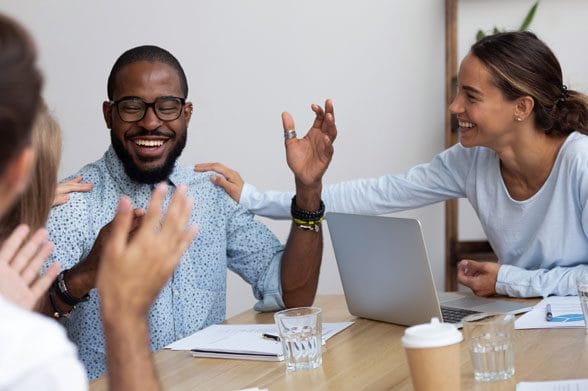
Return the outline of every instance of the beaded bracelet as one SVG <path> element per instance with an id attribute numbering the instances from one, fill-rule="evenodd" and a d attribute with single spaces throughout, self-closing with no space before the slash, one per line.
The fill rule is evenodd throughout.
<path id="1" fill-rule="evenodd" d="M 320 200 L 320 206 L 318 210 L 314 211 L 308 211 L 300 209 L 296 205 L 296 196 L 292 197 L 291 210 L 291 215 L 295 224 L 301 229 L 310 231 L 319 232 L 320 230 L 320 223 L 324 220 L 325 206 L 322 200 Z"/>

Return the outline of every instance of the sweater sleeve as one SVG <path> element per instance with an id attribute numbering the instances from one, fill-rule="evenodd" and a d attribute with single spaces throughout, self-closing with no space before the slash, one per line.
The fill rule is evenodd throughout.
<path id="1" fill-rule="evenodd" d="M 476 149 L 467 149 L 457 144 L 433 158 L 430 163 L 418 165 L 403 174 L 397 175 L 386 175 L 375 178 L 353 180 L 325 186 L 322 193 L 322 197 L 327 211 L 336 212 L 375 215 L 394 212 L 416 208 L 453 198 L 465 197 L 465 188 L 466 180 Z M 240 204 L 255 214 L 273 218 L 288 218 L 290 213 L 290 204 L 293 193 L 272 191 L 262 192 L 249 184 L 245 184 L 241 193 Z"/>
<path id="2" fill-rule="evenodd" d="M 577 295 L 576 280 L 582 273 L 588 273 L 588 265 L 580 265 L 573 267 L 557 267 L 548 270 L 546 269 L 528 270 L 516 266 L 508 265 L 501 265 L 499 271 L 496 286 L 497 293 L 514 297 L 536 297 L 540 296 L 545 297 L 552 295 L 562 296 L 571 295 Z"/>

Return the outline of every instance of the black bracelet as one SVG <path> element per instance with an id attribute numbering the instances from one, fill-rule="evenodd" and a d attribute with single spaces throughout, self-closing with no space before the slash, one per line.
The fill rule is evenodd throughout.
<path id="1" fill-rule="evenodd" d="M 84 295 L 82 298 L 76 298 L 72 296 L 69 292 L 65 283 L 65 278 L 64 280 L 65 275 L 68 270 L 65 270 L 59 273 L 52 286 L 53 290 L 57 295 L 60 299 L 62 301 L 67 304 L 71 306 L 75 306 L 81 302 L 87 301 L 89 298 L 89 294 Z"/>
<path id="2" fill-rule="evenodd" d="M 296 226 L 301 229 L 310 231 L 319 232 L 320 228 L 319 227 L 324 218 L 325 206 L 322 200 L 320 200 L 319 209 L 315 211 L 309 211 L 303 210 L 297 207 L 296 202 L 296 196 L 292 197 L 291 210 L 291 215 Z"/>

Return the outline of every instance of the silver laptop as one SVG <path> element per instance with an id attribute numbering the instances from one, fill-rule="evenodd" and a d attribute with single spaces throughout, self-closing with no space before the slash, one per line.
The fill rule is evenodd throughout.
<path id="1" fill-rule="evenodd" d="M 437 294 L 419 220 L 413 219 L 333 213 L 327 213 L 327 221 L 345 296 L 350 313 L 356 316 L 403 325 L 411 325 L 429 322 L 433 316 L 461 327 L 460 320 L 469 313 L 483 312 L 500 313 L 521 313 L 532 309 L 528 304 L 482 298 L 454 292 Z"/>

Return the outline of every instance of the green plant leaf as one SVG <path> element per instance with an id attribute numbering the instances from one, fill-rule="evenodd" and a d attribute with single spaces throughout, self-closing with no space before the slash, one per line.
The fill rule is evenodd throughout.
<path id="1" fill-rule="evenodd" d="M 485 33 L 481 30 L 477 30 L 479 31 L 476 34 L 476 41 L 479 41 L 485 37 Z"/>
<path id="2" fill-rule="evenodd" d="M 497 34 L 501 32 L 497 27 L 494 27 L 493 30 L 493 34 Z"/>
<path id="3" fill-rule="evenodd" d="M 536 12 L 536 10 L 539 4 L 538 0 L 530 9 L 521 25 L 519 29 L 519 31 L 526 31 L 530 25 L 531 24 Z"/>

